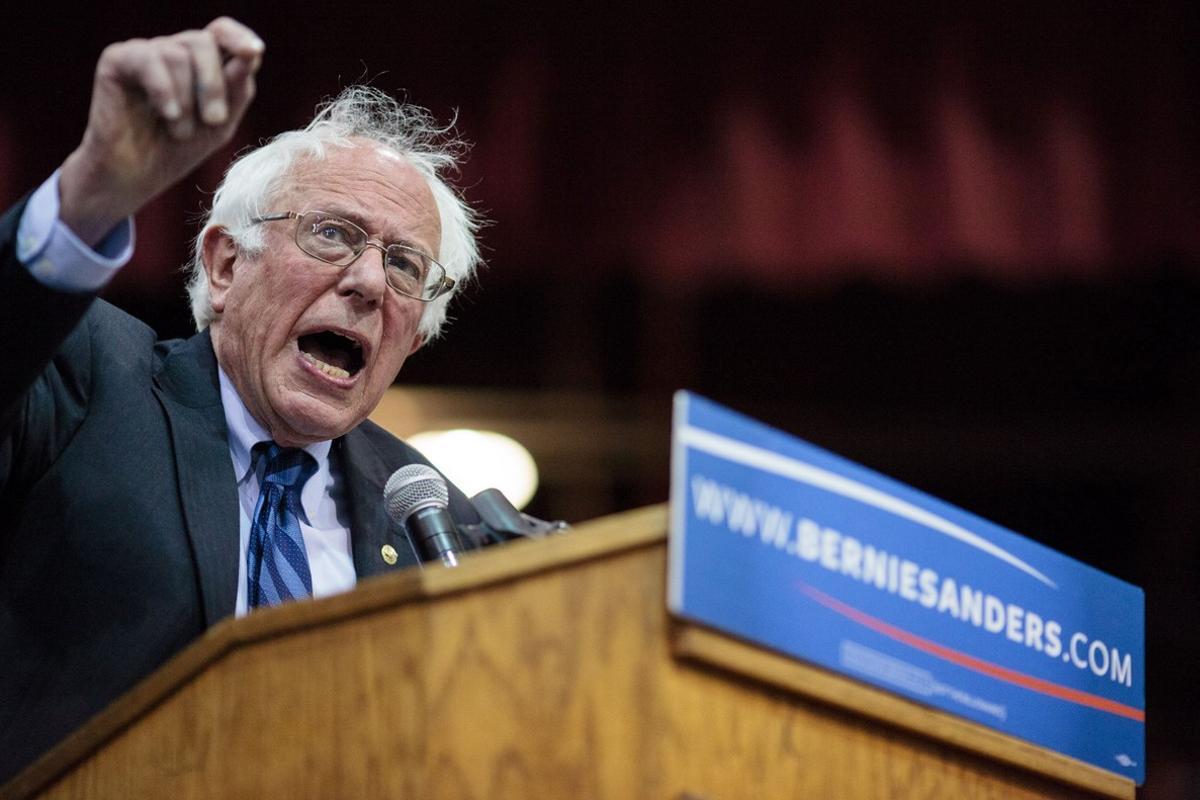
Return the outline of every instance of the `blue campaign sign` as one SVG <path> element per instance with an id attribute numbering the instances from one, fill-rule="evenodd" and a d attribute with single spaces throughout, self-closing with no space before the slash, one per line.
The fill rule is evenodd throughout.
<path id="1" fill-rule="evenodd" d="M 1123 775 L 1140 784 L 1144 781 L 1144 594 L 1137 588 L 983 519 L 690 393 L 678 392 L 675 401 L 672 462 L 669 604 L 672 612 Z"/>

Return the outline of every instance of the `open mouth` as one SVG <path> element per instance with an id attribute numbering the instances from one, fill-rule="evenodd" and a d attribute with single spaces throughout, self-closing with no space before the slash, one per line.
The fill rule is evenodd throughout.
<path id="1" fill-rule="evenodd" d="M 318 369 L 331 377 L 343 379 L 350 378 L 361 370 L 364 364 L 362 346 L 356 340 L 330 330 L 299 336 L 298 345 L 301 356 Z"/>

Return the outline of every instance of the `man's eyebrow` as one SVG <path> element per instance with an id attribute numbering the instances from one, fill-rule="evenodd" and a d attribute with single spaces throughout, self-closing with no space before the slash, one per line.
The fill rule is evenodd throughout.
<path id="1" fill-rule="evenodd" d="M 310 210 L 336 215 L 354 223 L 370 233 L 368 221 L 359 213 L 336 203 L 319 203 Z"/>

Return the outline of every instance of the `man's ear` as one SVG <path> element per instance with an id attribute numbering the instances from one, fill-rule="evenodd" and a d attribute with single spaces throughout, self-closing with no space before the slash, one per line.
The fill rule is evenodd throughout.
<path id="1" fill-rule="evenodd" d="M 201 256 L 208 279 L 211 304 L 214 311 L 219 314 L 223 312 L 227 293 L 233 281 L 234 264 L 238 255 L 238 249 L 233 239 L 224 228 L 214 227 L 206 231 L 203 237 L 201 248 Z"/>
<path id="2" fill-rule="evenodd" d="M 425 343 L 425 336 L 417 335 L 414 340 L 409 352 L 406 356 L 406 358 L 416 353 Z"/>

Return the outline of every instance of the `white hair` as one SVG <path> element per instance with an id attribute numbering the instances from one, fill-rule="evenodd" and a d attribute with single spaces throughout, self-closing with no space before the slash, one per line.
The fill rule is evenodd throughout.
<path id="1" fill-rule="evenodd" d="M 242 251 L 254 257 L 264 249 L 262 226 L 253 224 L 253 218 L 278 210 L 270 207 L 293 166 L 302 160 L 323 160 L 327 146 L 354 147 L 354 139 L 368 140 L 401 156 L 427 180 L 440 217 L 441 235 L 437 257 L 458 289 L 469 281 L 481 259 L 475 236 L 482 220 L 441 176 L 456 169 L 466 146 L 452 134 L 453 123 L 440 127 L 426 109 L 399 101 L 371 86 L 351 86 L 319 107 L 313 120 L 303 129 L 280 133 L 266 144 L 235 159 L 213 196 L 213 204 L 194 243 L 187 290 L 197 330 L 203 330 L 220 317 L 212 307 L 207 276 L 202 258 L 202 243 L 209 229 L 223 228 Z M 439 336 L 453 291 L 427 304 L 418 328 L 427 342 Z"/>

